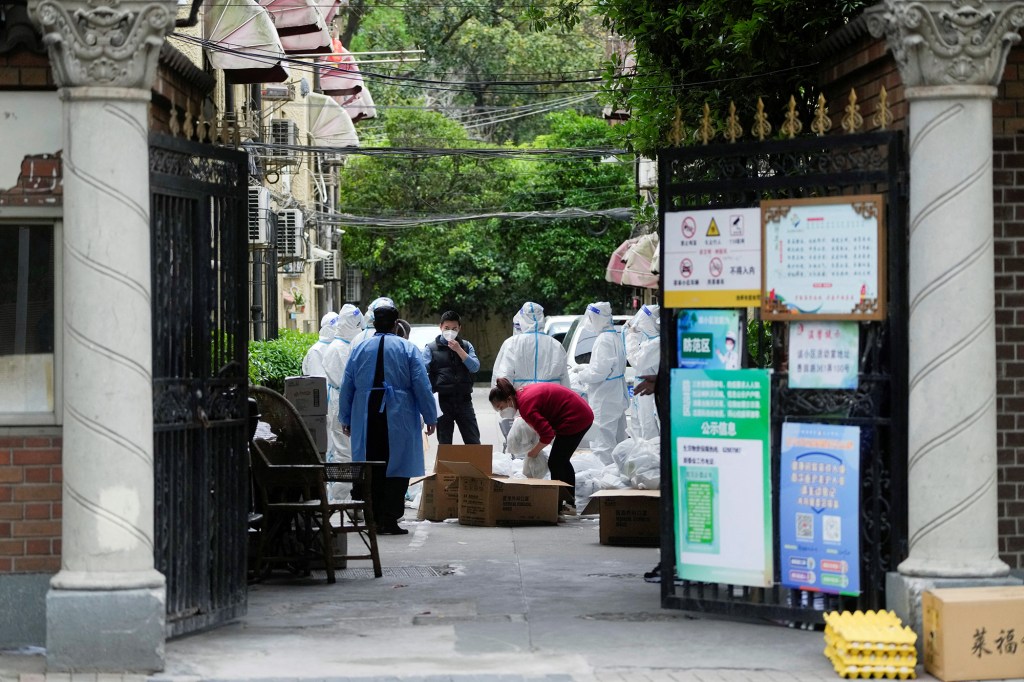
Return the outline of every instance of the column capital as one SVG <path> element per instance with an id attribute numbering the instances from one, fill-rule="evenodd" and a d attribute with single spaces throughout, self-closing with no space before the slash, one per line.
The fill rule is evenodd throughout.
<path id="1" fill-rule="evenodd" d="M 1022 40 L 1018 32 L 1024 24 L 1024 2 L 1001 0 L 884 0 L 864 12 L 867 26 L 873 36 L 885 38 L 897 62 L 903 82 L 907 86 L 964 85 L 999 85 L 1010 47 Z"/>
<path id="2" fill-rule="evenodd" d="M 42 32 L 57 84 L 64 88 L 96 86 L 149 89 L 154 81 L 160 50 L 166 36 L 173 30 L 176 16 L 176 0 L 29 0 L 29 11 L 33 20 Z"/>

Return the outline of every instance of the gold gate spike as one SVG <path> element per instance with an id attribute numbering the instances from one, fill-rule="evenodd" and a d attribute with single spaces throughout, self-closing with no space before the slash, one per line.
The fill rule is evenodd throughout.
<path id="1" fill-rule="evenodd" d="M 734 102 L 730 100 L 729 113 L 725 130 L 725 136 L 732 144 L 743 135 L 743 127 L 739 122 L 736 113 L 736 107 Z"/>
<path id="2" fill-rule="evenodd" d="M 187 140 L 193 140 L 195 131 L 193 124 L 193 115 L 191 109 L 191 102 L 187 100 L 183 128 L 184 135 Z"/>
<path id="3" fill-rule="evenodd" d="M 172 137 L 178 137 L 180 131 L 180 127 L 178 119 L 175 94 L 172 92 L 171 101 L 169 123 L 169 129 Z"/>
<path id="4" fill-rule="evenodd" d="M 832 122 L 828 115 L 828 110 L 824 94 L 820 92 L 815 109 L 815 113 L 814 120 L 811 126 L 811 130 L 818 136 L 822 136 L 830 130 L 832 126 Z"/>
<path id="5" fill-rule="evenodd" d="M 858 132 L 863 125 L 864 121 L 863 117 L 859 111 L 860 107 L 857 103 L 857 96 L 854 89 L 851 88 L 848 105 L 845 108 L 845 114 L 842 119 L 842 128 L 847 133 L 853 133 Z"/>
<path id="6" fill-rule="evenodd" d="M 873 118 L 873 123 L 882 130 L 886 130 L 893 122 L 893 115 L 888 105 L 888 97 L 886 89 L 883 85 L 880 90 L 877 112 Z"/>
<path id="7" fill-rule="evenodd" d="M 750 132 L 762 142 L 771 134 L 772 127 L 764 111 L 764 105 L 760 96 L 757 101 L 757 110 L 754 117 L 754 123 Z"/>
<path id="8" fill-rule="evenodd" d="M 682 124 L 682 113 L 681 109 L 678 105 L 675 110 L 675 114 L 672 125 L 671 136 L 671 141 L 676 148 L 681 145 L 686 136 L 686 132 Z"/>
<path id="9" fill-rule="evenodd" d="M 706 145 L 715 137 L 716 133 L 715 129 L 711 121 L 709 105 L 705 102 L 704 104 L 702 122 L 698 131 L 698 135 L 702 141 L 702 144 Z"/>
<path id="10" fill-rule="evenodd" d="M 796 108 L 795 96 L 791 96 L 789 102 L 787 112 L 785 116 L 785 121 L 781 127 L 781 131 L 791 140 L 802 131 L 802 122 L 799 120 Z"/>

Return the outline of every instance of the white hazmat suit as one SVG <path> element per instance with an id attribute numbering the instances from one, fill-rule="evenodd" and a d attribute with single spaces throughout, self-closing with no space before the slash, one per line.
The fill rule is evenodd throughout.
<path id="1" fill-rule="evenodd" d="M 532 302 L 526 302 L 513 319 L 514 324 L 518 320 L 522 332 L 506 339 L 499 350 L 493 373 L 494 380 L 504 377 L 510 380 L 516 389 L 535 383 L 560 383 L 566 387 L 570 386 L 565 351 L 557 340 L 542 331 L 544 311 L 540 305 Z"/>
<path id="2" fill-rule="evenodd" d="M 626 361 L 625 350 L 620 336 L 615 330 L 609 302 L 597 302 L 588 305 L 585 313 L 584 328 L 597 334 L 588 364 L 574 366 L 575 379 L 584 389 L 589 403 L 594 413 L 594 421 L 590 441 L 592 451 L 606 464 L 612 463 L 611 453 L 625 432 L 625 413 L 628 403 L 628 397 L 625 376 Z"/>
<path id="3" fill-rule="evenodd" d="M 328 443 L 327 462 L 351 462 L 351 446 L 350 437 L 343 434 L 341 425 L 338 419 L 338 409 L 341 383 L 352 347 L 352 340 L 361 330 L 363 316 L 358 307 L 346 303 L 341 310 L 335 328 L 335 337 L 324 353 L 324 365 L 326 372 L 329 393 L 327 422 L 328 426 Z M 328 486 L 328 491 L 331 501 L 343 501 L 350 491 L 351 485 L 346 483 L 333 483 Z"/>
<path id="4" fill-rule="evenodd" d="M 643 305 L 623 329 L 627 361 L 634 367 L 637 377 L 658 374 L 660 362 L 660 308 L 656 305 Z M 633 396 L 631 403 L 632 417 L 632 434 L 635 439 L 649 440 L 660 436 L 660 424 L 653 395 Z"/>
<path id="5" fill-rule="evenodd" d="M 393 299 L 386 297 L 379 297 L 370 303 L 363 319 L 363 329 L 352 341 L 352 348 L 354 348 L 367 339 L 372 338 L 376 332 L 373 326 L 374 318 L 374 312 L 378 307 L 385 306 L 396 307 Z"/>
<path id="6" fill-rule="evenodd" d="M 318 341 L 307 351 L 302 363 L 302 374 L 306 376 L 327 376 L 323 363 L 323 357 L 328 345 L 332 342 L 335 336 L 334 325 L 338 318 L 338 314 L 334 312 L 328 312 L 322 317 Z"/>

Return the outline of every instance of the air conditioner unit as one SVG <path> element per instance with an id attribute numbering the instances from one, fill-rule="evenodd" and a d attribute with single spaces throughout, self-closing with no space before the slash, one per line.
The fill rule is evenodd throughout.
<path id="1" fill-rule="evenodd" d="M 270 195 L 268 188 L 260 186 L 248 186 L 248 240 L 250 244 L 265 245 L 269 243 L 269 236 L 270 232 L 269 225 Z"/>
<path id="2" fill-rule="evenodd" d="M 337 280 L 341 279 L 341 259 L 339 251 L 333 250 L 327 258 L 323 262 L 323 278 L 326 280 Z"/>
<path id="3" fill-rule="evenodd" d="M 298 151 L 294 149 L 284 148 L 297 146 L 299 141 L 298 128 L 296 122 L 286 119 L 273 119 L 271 123 L 268 143 L 272 146 L 268 150 L 268 157 L 293 157 L 298 155 Z"/>
<path id="4" fill-rule="evenodd" d="M 301 210 L 295 209 L 286 209 L 278 212 L 277 241 L 277 254 L 279 258 L 301 258 L 303 254 L 303 236 L 304 220 Z"/>
<path id="5" fill-rule="evenodd" d="M 263 100 L 283 100 L 287 101 L 294 100 L 295 93 L 293 86 L 286 84 L 263 84 L 261 87 L 261 96 Z"/>
<path id="6" fill-rule="evenodd" d="M 638 187 L 641 189 L 657 189 L 658 180 L 657 179 L 657 161 L 654 159 L 640 158 L 638 166 Z"/>

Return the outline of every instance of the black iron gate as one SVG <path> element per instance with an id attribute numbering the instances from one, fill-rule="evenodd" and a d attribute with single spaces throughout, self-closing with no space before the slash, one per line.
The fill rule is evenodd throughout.
<path id="1" fill-rule="evenodd" d="M 673 476 L 668 418 L 662 422 L 662 505 L 661 578 L 663 607 L 805 623 L 821 623 L 823 612 L 838 609 L 876 609 L 885 607 L 885 576 L 906 556 L 906 423 L 907 397 L 906 274 L 907 270 L 906 165 L 901 131 L 891 131 L 777 141 L 718 144 L 666 150 L 659 154 L 659 210 L 662 226 L 666 212 L 700 209 L 757 206 L 761 200 L 882 193 L 886 208 L 886 274 L 888 289 L 886 321 L 861 324 L 859 388 L 855 390 L 800 390 L 788 388 L 785 352 L 786 324 L 775 322 L 769 331 L 759 324 L 747 326 L 760 336 L 754 359 L 773 368 L 771 395 L 772 518 L 779 519 L 779 473 L 781 424 L 786 421 L 855 425 L 861 427 L 860 546 L 861 596 L 849 597 L 790 589 L 779 586 L 779 522 L 773 523 L 775 587 L 759 588 L 676 579 Z M 662 308 L 662 368 L 674 367 L 677 332 L 672 310 Z M 668 381 L 661 381 L 660 398 L 669 407 Z"/>
<path id="2" fill-rule="evenodd" d="M 241 152 L 153 134 L 150 139 L 155 475 L 155 562 L 167 580 L 167 628 L 169 637 L 221 623 L 245 612 L 248 487 L 246 415 L 248 311 L 247 240 L 247 155 Z"/>

